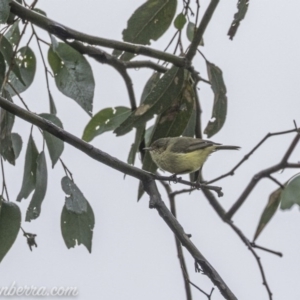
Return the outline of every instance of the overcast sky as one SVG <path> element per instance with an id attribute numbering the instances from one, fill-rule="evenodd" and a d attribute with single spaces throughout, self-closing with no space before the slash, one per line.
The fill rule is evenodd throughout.
<path id="1" fill-rule="evenodd" d="M 60 230 L 60 216 L 65 196 L 59 184 L 65 172 L 58 163 L 53 170 L 48 158 L 49 181 L 46 198 L 43 203 L 41 217 L 30 223 L 25 223 L 25 214 L 29 201 L 24 199 L 20 204 L 23 214 L 23 227 L 26 231 L 36 233 L 38 248 L 30 252 L 21 233 L 0 267 L 2 286 L 9 286 L 15 281 L 18 286 L 33 285 L 38 287 L 77 286 L 79 291 L 78 299 L 152 299 L 181 300 L 185 298 L 183 282 L 175 248 L 174 236 L 155 210 L 149 210 L 147 195 L 137 204 L 137 181 L 93 160 L 66 144 L 62 158 L 73 174 L 75 181 L 93 208 L 96 220 L 91 255 L 83 245 L 70 250 L 65 247 Z M 267 133 L 292 129 L 294 120 L 300 125 L 300 92 L 299 88 L 300 68 L 299 1 L 251 0 L 246 18 L 241 24 L 234 41 L 230 41 L 226 35 L 236 9 L 236 1 L 221 1 L 204 36 L 205 46 L 202 50 L 207 59 L 222 69 L 228 93 L 228 114 L 224 128 L 212 138 L 213 141 L 243 147 L 239 152 L 219 152 L 210 157 L 203 169 L 205 178 L 209 179 L 228 171 Z M 237 297 L 243 300 L 268 299 L 257 264 L 250 252 L 232 230 L 220 220 L 201 192 L 176 197 L 179 221 L 186 232 L 192 234 L 192 241 L 219 273 Z M 299 209 L 295 206 L 290 212 L 279 211 L 256 242 L 261 245 L 284 253 L 283 259 L 258 250 L 274 299 L 300 299 L 299 279 L 300 271 Z M 39 0 L 37 7 L 45 11 L 50 18 L 77 30 L 101 37 L 120 40 L 128 19 L 142 1 L 117 1 Z M 225 194 L 220 200 L 225 209 L 229 209 L 255 173 L 276 163 L 280 160 L 295 135 L 291 134 L 270 139 L 237 171 L 235 176 L 219 182 Z M 101 65 L 89 60 L 92 66 L 96 83 L 94 102 L 94 114 L 102 108 L 120 105 L 130 106 L 125 85 L 117 72 L 109 66 Z M 257 186 L 238 213 L 234 217 L 234 222 L 252 240 L 262 211 L 267 203 L 269 194 L 278 187 L 266 178 Z M 52 81 L 51 90 L 61 119 L 66 130 L 80 137 L 89 117 L 75 102 L 59 93 Z M 31 125 L 18 118 L 13 129 L 22 135 L 24 145 L 16 167 L 5 164 L 6 178 L 11 199 L 15 199 L 21 187 L 25 152 Z M 35 43 L 32 43 L 38 62 L 36 78 L 31 88 L 22 95 L 31 110 L 37 113 L 48 112 L 48 98 L 41 60 Z M 92 144 L 125 162 L 135 133 L 117 138 L 110 131 L 93 140 Z M 212 92 L 208 85 L 199 83 L 199 94 L 203 111 L 202 123 L 204 128 L 211 116 Z M 212 283 L 206 276 L 194 272 L 194 261 L 184 249 L 185 256 L 192 281 L 207 292 L 211 291 Z M 148 77 L 152 74 L 151 70 L 130 70 L 138 100 Z M 176 30 L 172 26 L 163 39 L 153 43 L 152 47 L 163 50 Z M 274 175 L 282 184 L 294 174 L 296 170 L 287 170 Z M 200 70 L 203 77 L 207 78 L 203 60 L 199 55 L 193 65 Z M 35 140 L 38 148 L 42 148 L 41 135 L 34 129 Z M 299 161 L 299 145 L 290 159 L 294 162 Z M 194 300 L 207 298 L 192 288 Z M 224 299 L 216 289 L 211 299 L 215 300 Z M 205 9 L 209 1 L 201 1 L 201 14 Z M 163 200 L 168 204 L 167 196 L 161 188 Z M 40 36 L 48 40 L 47 34 L 39 30 Z M 172 184 L 172 188 L 178 189 L 182 186 Z M 178 13 L 183 8 L 179 2 Z M 16 98 L 15 103 L 21 105 Z"/>

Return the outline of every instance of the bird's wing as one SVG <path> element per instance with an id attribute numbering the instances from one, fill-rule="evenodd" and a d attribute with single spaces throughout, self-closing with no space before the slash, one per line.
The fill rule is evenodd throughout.
<path id="1" fill-rule="evenodd" d="M 179 139 L 172 147 L 172 151 L 180 153 L 181 152 L 183 152 L 182 149 L 186 149 L 183 151 L 186 153 L 202 149 L 215 145 L 221 145 L 210 141 L 199 139 L 190 138 L 190 139 L 185 138 L 183 139 Z"/>

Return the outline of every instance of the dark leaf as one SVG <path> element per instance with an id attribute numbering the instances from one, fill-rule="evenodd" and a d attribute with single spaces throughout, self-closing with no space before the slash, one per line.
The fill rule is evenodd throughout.
<path id="1" fill-rule="evenodd" d="M 5 36 L 0 36 L 0 52 L 2 53 L 7 64 L 9 67 L 12 63 L 12 71 L 16 77 L 20 82 L 20 84 L 25 86 L 26 84 L 23 79 L 19 68 L 19 65 L 16 60 L 13 56 L 14 52 L 13 50 L 13 46 L 11 44 Z"/>
<path id="2" fill-rule="evenodd" d="M 13 24 L 10 28 L 5 35 L 5 36 L 9 42 L 10 42 L 13 47 L 19 42 L 20 38 L 19 21 L 18 19 L 17 21 L 13 23 Z"/>
<path id="3" fill-rule="evenodd" d="M 14 153 L 14 154 L 16 160 L 18 158 L 22 148 L 22 144 L 23 144 L 21 136 L 17 133 L 12 133 L 11 136 L 12 145 Z"/>
<path id="4" fill-rule="evenodd" d="M 66 176 L 62 178 L 61 183 L 63 191 L 65 192 L 67 196 L 65 198 L 65 206 L 68 211 L 71 212 L 78 214 L 85 213 L 87 212 L 87 203 L 88 203 L 86 199 L 80 190 L 75 183 Z"/>
<path id="5" fill-rule="evenodd" d="M 19 94 L 27 90 L 32 83 L 33 82 L 36 70 L 36 58 L 34 53 L 30 48 L 25 46 L 25 47 L 20 48 L 18 52 L 17 53 L 15 61 L 16 62 L 21 74 L 22 78 L 23 81 L 21 82 L 15 73 L 10 73 L 9 77 L 10 83 L 14 88 L 14 90 L 8 85 L 7 84 L 7 89 L 13 97 L 17 91 Z"/>
<path id="6" fill-rule="evenodd" d="M 57 113 L 57 111 L 54 100 L 53 99 L 52 95 L 50 91 L 51 90 L 48 90 L 49 100 L 50 112 L 52 115 L 56 115 Z"/>
<path id="7" fill-rule="evenodd" d="M 269 196 L 269 201 L 262 214 L 255 233 L 253 241 L 255 241 L 265 227 L 271 219 L 277 210 L 278 207 L 280 203 L 280 199 L 282 191 L 282 189 L 280 188 L 276 190 Z"/>
<path id="8" fill-rule="evenodd" d="M 197 115 L 196 108 L 195 106 L 194 108 L 191 115 L 188 123 L 183 133 L 181 134 L 184 136 L 190 137 L 194 137 L 196 128 L 196 119 Z"/>
<path id="9" fill-rule="evenodd" d="M 43 200 L 44 200 L 47 188 L 47 168 L 45 156 L 45 153 L 42 151 L 38 156 L 36 162 L 37 167 L 36 174 L 36 180 L 35 189 L 26 214 L 26 221 L 29 222 L 39 217 L 41 211 L 41 207 Z"/>
<path id="10" fill-rule="evenodd" d="M 0 109 L 0 141 L 4 139 L 7 136 L 11 134 L 13 125 L 14 123 L 15 116 L 7 111 L 1 108 Z M 11 102 L 13 102 L 10 94 L 7 90 L 3 90 L 3 94 L 2 94 L 4 98 Z"/>
<path id="11" fill-rule="evenodd" d="M 244 19 L 245 16 L 248 9 L 249 1 L 250 0 L 238 0 L 238 5 L 237 3 L 238 11 L 234 16 L 234 20 L 233 20 L 230 28 L 227 34 L 231 40 L 232 40 L 235 35 L 240 24 L 240 21 Z"/>
<path id="12" fill-rule="evenodd" d="M 194 23 L 193 22 L 189 22 L 187 26 L 186 33 L 187 37 L 190 42 L 192 42 L 195 34 L 196 28 Z M 202 38 L 199 44 L 200 46 L 204 46 L 204 43 L 203 38 Z"/>
<path id="13" fill-rule="evenodd" d="M 84 56 L 65 43 L 60 43 L 56 46 L 50 47 L 48 53 L 48 60 L 54 74 L 57 88 L 65 95 L 73 99 L 90 115 L 92 115 L 93 100 L 95 84 L 92 70 L 88 62 Z"/>
<path id="14" fill-rule="evenodd" d="M 296 203 L 299 207 L 300 205 L 300 175 L 298 174 L 297 174 L 286 184 L 284 189 L 281 193 L 281 204 L 280 209 L 283 210 L 290 209 Z"/>
<path id="15" fill-rule="evenodd" d="M 123 32 L 123 40 L 127 42 L 138 44 L 146 45 L 150 45 L 150 40 L 155 40 L 155 41 L 163 35 L 169 27 L 175 15 L 177 3 L 177 0 L 148 0 L 136 10 L 133 14 L 129 19 L 127 24 L 127 28 Z M 129 60 L 135 55 L 131 53 L 125 53 L 122 57 L 123 60 Z"/>
<path id="16" fill-rule="evenodd" d="M 161 76 L 161 74 L 162 73 L 154 72 L 148 80 L 145 85 L 141 96 L 140 103 L 141 104 L 142 104 L 150 93 L 154 88 L 158 82 Z"/>
<path id="17" fill-rule="evenodd" d="M 5 76 L 6 70 L 6 66 L 3 54 L 0 51 L 0 84 L 2 87 Z"/>
<path id="18" fill-rule="evenodd" d="M 82 138 L 83 140 L 89 142 L 97 136 L 107 131 L 111 131 L 117 128 L 123 121 L 127 119 L 131 112 L 130 108 L 120 106 L 113 108 L 106 108 L 101 110 L 93 116 L 86 126 Z"/>
<path id="19" fill-rule="evenodd" d="M 43 135 L 45 139 L 49 153 L 52 163 L 52 168 L 53 168 L 61 155 L 64 149 L 64 142 L 46 131 L 43 131 Z M 51 122 L 57 126 L 61 128 L 63 128 L 62 122 L 60 120 L 57 116 L 51 114 L 43 113 L 39 115 L 45 119 Z"/>
<path id="20" fill-rule="evenodd" d="M 0 263 L 15 241 L 17 237 L 21 224 L 21 213 L 19 207 L 15 203 L 3 201 L 0 196 Z"/>
<path id="21" fill-rule="evenodd" d="M 10 0 L 0 0 L 0 24 L 5 24 L 8 18 L 10 12 L 10 8 L 9 4 Z"/>
<path id="22" fill-rule="evenodd" d="M 184 70 L 181 68 L 173 67 L 168 71 L 166 72 L 162 78 L 158 81 L 156 85 L 148 95 L 145 100 L 118 128 L 114 131 L 117 136 L 126 134 L 134 127 L 138 128 L 139 126 L 143 126 L 146 122 L 152 118 L 154 114 L 160 114 L 170 107 L 172 103 L 174 98 L 177 98 L 181 91 L 183 86 L 184 76 Z"/>
<path id="23" fill-rule="evenodd" d="M 87 211 L 78 214 L 72 211 L 68 210 L 66 204 L 64 205 L 61 216 L 61 229 L 63 238 L 68 249 L 74 247 L 81 244 L 85 245 L 89 252 L 91 253 L 92 244 L 93 230 L 95 222 L 93 210 L 87 200 L 86 202 L 87 206 Z"/>
<path id="24" fill-rule="evenodd" d="M 37 161 L 38 153 L 36 146 L 32 137 L 32 135 L 30 135 L 27 147 L 25 158 L 25 162 L 23 180 L 21 190 L 18 195 L 16 201 L 20 201 L 24 198 L 26 199 L 29 195 L 35 188 L 36 180 Z"/>
<path id="25" fill-rule="evenodd" d="M 22 140 L 19 134 L 15 133 L 11 133 L 6 136 L 3 140 L 0 140 L 0 153 L 4 160 L 7 160 L 10 164 L 15 165 L 15 161 L 18 157 L 20 153 L 22 146 Z"/>
<path id="26" fill-rule="evenodd" d="M 212 118 L 207 125 L 204 131 L 205 134 L 207 134 L 208 138 L 212 136 L 218 132 L 222 128 L 224 124 L 226 119 L 227 109 L 227 104 L 226 87 L 223 79 L 223 75 L 221 70 L 215 65 L 207 61 L 206 60 L 208 75 L 214 95 L 214 102 L 213 107 Z"/>
<path id="27" fill-rule="evenodd" d="M 181 14 L 178 14 L 174 21 L 174 25 L 176 29 L 181 30 L 183 29 L 184 25 L 185 25 L 187 20 L 186 21 L 186 17 L 183 13 L 179 13 Z"/>

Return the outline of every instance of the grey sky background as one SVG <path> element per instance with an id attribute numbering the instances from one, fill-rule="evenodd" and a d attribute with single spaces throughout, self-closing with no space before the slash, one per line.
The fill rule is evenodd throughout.
<path id="1" fill-rule="evenodd" d="M 77 299 L 164 299 L 181 300 L 186 298 L 183 283 L 175 248 L 174 236 L 155 210 L 149 210 L 147 195 L 137 204 L 137 181 L 91 159 L 66 144 L 62 158 L 73 174 L 75 181 L 93 208 L 96 220 L 91 255 L 83 245 L 67 251 L 60 232 L 60 216 L 65 196 L 59 184 L 65 173 L 59 163 L 52 169 L 48 158 L 48 188 L 40 217 L 35 221 L 21 224 L 26 231 L 36 233 L 38 248 L 30 252 L 21 232 L 14 245 L 0 265 L 1 286 L 9 286 L 14 280 L 18 286 L 76 286 L 80 290 Z M 212 138 L 213 141 L 243 147 L 239 152 L 221 152 L 212 155 L 206 163 L 203 171 L 206 179 L 211 179 L 228 171 L 261 140 L 265 133 L 293 129 L 293 119 L 300 125 L 299 110 L 300 47 L 299 22 L 300 1 L 295 0 L 285 1 L 251 0 L 246 18 L 241 24 L 234 41 L 230 41 L 226 35 L 236 9 L 236 1 L 221 1 L 204 36 L 205 47 L 201 49 L 207 59 L 222 69 L 228 93 L 228 114 L 224 128 Z M 200 191 L 176 198 L 178 218 L 185 231 L 192 234 L 192 241 L 220 274 L 238 298 L 243 300 L 268 299 L 257 264 L 250 252 L 232 230 L 221 221 Z M 258 239 L 258 244 L 284 253 L 283 259 L 258 250 L 274 299 L 300 299 L 299 279 L 300 273 L 299 209 L 294 207 L 290 212 L 279 211 Z M 120 40 L 127 21 L 133 12 L 143 1 L 119 1 L 40 0 L 37 7 L 47 12 L 48 17 L 77 30 L 102 37 Z M 218 182 L 223 188 L 225 196 L 219 199 L 225 209 L 230 208 L 255 173 L 278 162 L 293 139 L 294 134 L 271 138 L 236 172 L 235 176 Z M 90 61 L 92 66 L 96 83 L 94 102 L 94 114 L 103 108 L 121 105 L 130 106 L 124 82 L 113 68 Z M 261 213 L 267 202 L 269 194 L 278 187 L 267 179 L 261 181 L 235 216 L 233 220 L 249 239 L 253 237 Z M 89 117 L 75 102 L 59 93 L 52 80 L 51 89 L 60 117 L 66 130 L 80 137 Z M 22 95 L 31 110 L 37 113 L 48 112 L 48 98 L 42 64 L 35 42 L 31 42 L 38 60 L 36 79 L 30 89 Z M 19 192 L 22 181 L 25 151 L 31 127 L 24 121 L 17 119 L 13 130 L 23 135 L 23 150 L 15 168 L 5 163 L 5 171 L 10 197 L 13 201 Z M 125 162 L 134 136 L 134 132 L 118 139 L 110 132 L 97 137 L 92 144 Z M 213 95 L 209 86 L 201 82 L 199 94 L 203 111 L 202 124 L 204 128 L 211 116 Z M 194 272 L 194 262 L 188 253 L 184 250 L 191 280 L 208 293 L 213 285 L 206 276 Z M 138 100 L 152 70 L 130 70 Z M 171 26 L 164 38 L 151 44 L 155 48 L 163 50 L 176 30 Z M 286 170 L 274 176 L 282 183 L 286 182 L 296 171 Z M 203 77 L 207 78 L 203 59 L 198 55 L 194 63 Z M 38 149 L 42 149 L 42 138 L 35 127 L 34 136 Z M 20 203 L 24 219 L 30 197 Z M 299 145 L 290 159 L 294 162 L 299 161 Z M 207 298 L 192 288 L 194 300 Z M 224 299 L 216 289 L 211 299 L 215 300 Z M 201 0 L 201 16 L 209 2 Z M 158 182 L 164 200 L 168 205 L 168 198 Z M 38 29 L 39 36 L 48 39 L 47 34 Z M 181 189 L 180 185 L 170 184 L 174 190 Z M 179 2 L 178 13 L 183 8 Z M 14 102 L 21 105 L 19 99 Z"/>

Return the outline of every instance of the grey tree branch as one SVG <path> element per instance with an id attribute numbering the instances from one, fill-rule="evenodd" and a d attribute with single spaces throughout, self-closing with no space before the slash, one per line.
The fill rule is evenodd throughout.
<path id="1" fill-rule="evenodd" d="M 41 28 L 58 37 L 64 39 L 74 39 L 92 45 L 96 45 L 119 50 L 126 51 L 131 53 L 140 54 L 150 57 L 170 62 L 179 67 L 183 67 L 186 65 L 186 61 L 184 58 L 148 47 L 144 46 L 102 38 L 82 33 L 78 31 L 72 29 L 64 25 L 54 21 L 44 16 L 24 7 L 15 1 L 11 1 L 10 4 L 11 8 L 11 12 L 15 14 L 21 18 L 29 21 Z"/>
<path id="2" fill-rule="evenodd" d="M 155 181 L 155 175 L 129 165 L 83 141 L 79 138 L 66 131 L 47 120 L 33 113 L 29 112 L 0 96 L 0 107 L 28 122 L 48 132 L 76 148 L 92 158 L 108 166 L 128 175 L 136 178 L 142 181 L 145 190 L 150 197 L 150 207 L 156 209 L 160 215 L 170 228 L 184 247 L 188 250 L 195 260 L 201 267 L 203 271 L 219 289 L 225 299 L 233 300 L 237 299 L 218 273 L 210 264 L 185 233 L 182 226 L 179 223 L 163 202 L 157 188 Z"/>

